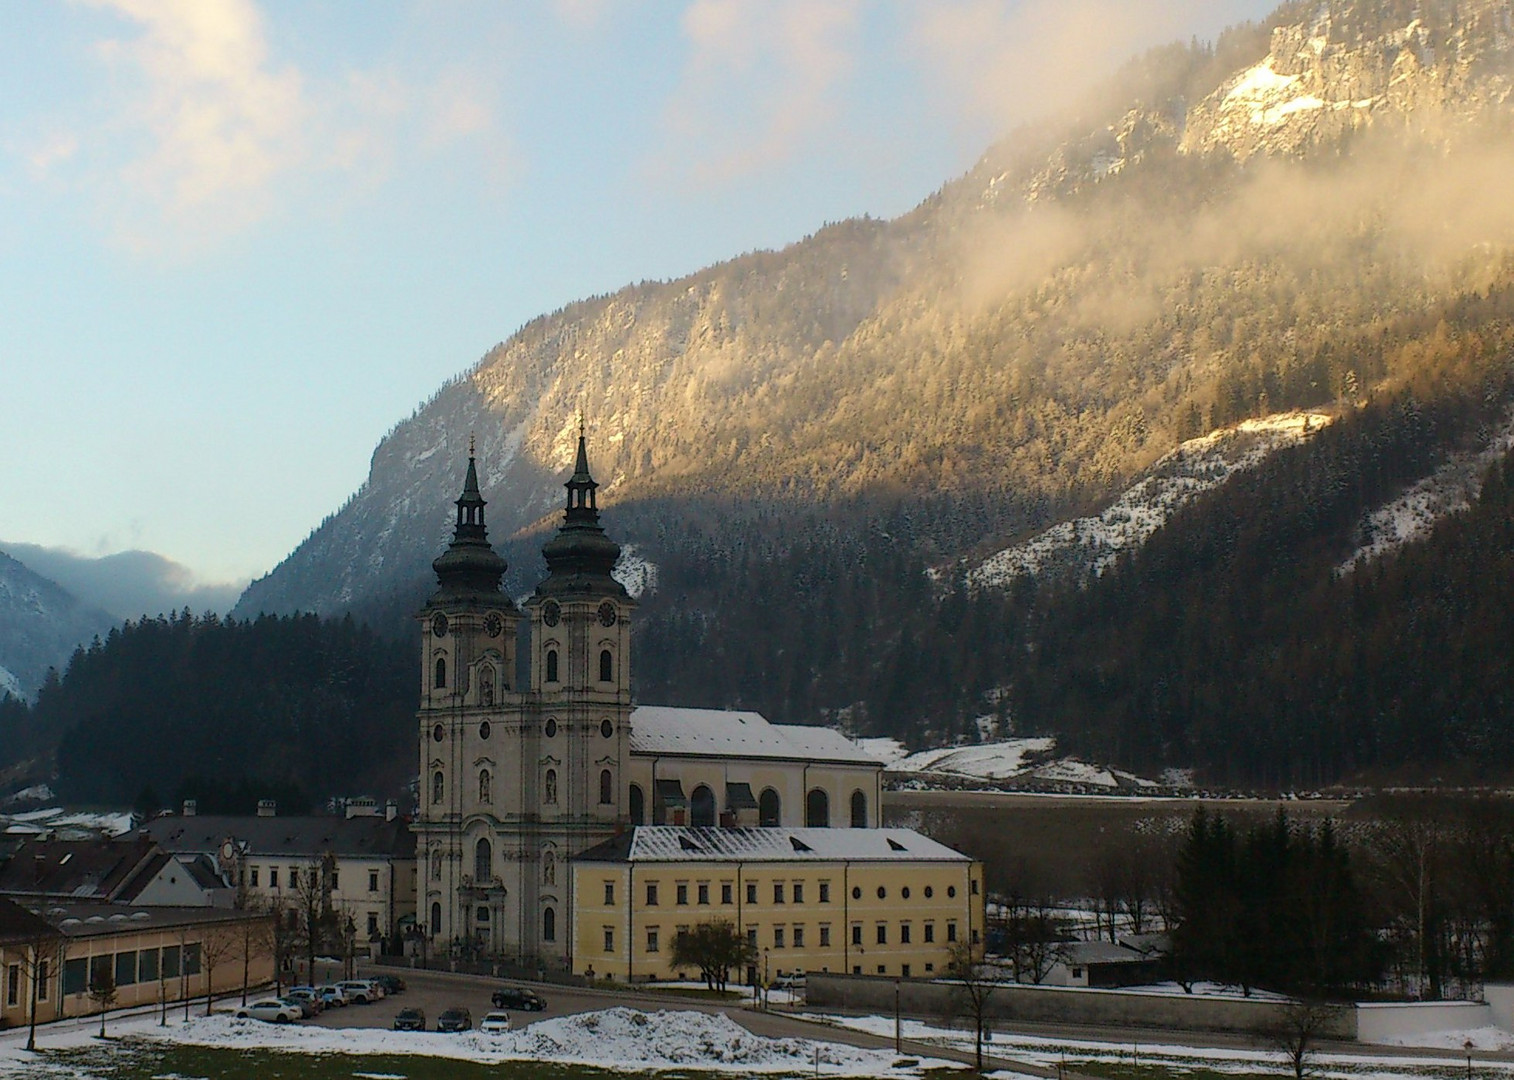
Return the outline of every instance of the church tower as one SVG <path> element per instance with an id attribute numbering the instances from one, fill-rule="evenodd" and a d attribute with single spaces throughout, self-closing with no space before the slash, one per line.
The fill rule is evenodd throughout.
<path id="1" fill-rule="evenodd" d="M 418 868 L 418 921 L 437 949 L 456 941 L 482 942 L 490 951 L 498 951 L 510 904 L 509 876 L 495 854 L 502 811 L 518 810 L 519 791 L 508 773 L 515 763 L 509 717 L 519 718 L 524 697 L 516 683 L 517 650 L 523 616 L 499 586 L 508 564 L 489 546 L 471 439 L 467 469 L 450 546 L 432 563 L 439 586 L 419 615 L 423 659 L 419 717 L 420 790 L 416 823 Z"/>

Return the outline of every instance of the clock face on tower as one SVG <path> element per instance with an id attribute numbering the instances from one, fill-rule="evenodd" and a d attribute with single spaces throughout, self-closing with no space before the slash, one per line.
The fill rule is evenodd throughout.
<path id="1" fill-rule="evenodd" d="M 501 617 L 498 613 L 492 612 L 485 617 L 484 627 L 487 634 L 492 638 L 499 637 L 502 632 L 503 626 L 503 621 Z"/>
<path id="2" fill-rule="evenodd" d="M 431 623 L 432 634 L 436 637 L 445 637 L 448 631 L 448 619 L 444 613 L 438 612 L 433 616 Z"/>
<path id="3" fill-rule="evenodd" d="M 600 605 L 598 612 L 598 618 L 601 625 L 608 628 L 615 625 L 618 618 L 618 614 L 614 605 L 610 601 L 606 601 Z"/>
<path id="4" fill-rule="evenodd" d="M 554 601 L 548 601 L 543 605 L 542 612 L 543 622 L 548 626 L 557 626 L 560 620 L 560 609 L 558 604 Z"/>

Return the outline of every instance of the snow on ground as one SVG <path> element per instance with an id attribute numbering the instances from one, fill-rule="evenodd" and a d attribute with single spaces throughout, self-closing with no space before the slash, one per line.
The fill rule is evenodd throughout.
<path id="1" fill-rule="evenodd" d="M 886 771 L 897 773 L 939 773 L 983 779 L 1005 779 L 1026 773 L 1029 758 L 1043 756 L 1051 751 L 1055 741 L 1050 738 L 1022 738 L 993 743 L 945 748 L 918 752 L 892 762 Z"/>
<path id="2" fill-rule="evenodd" d="M 1099 515 L 1063 522 L 1026 541 L 996 553 L 966 575 L 969 584 L 976 587 L 1001 587 L 1021 575 L 1060 571 L 1103 573 L 1125 548 L 1142 545 L 1178 508 L 1227 479 L 1233 473 L 1254 467 L 1275 450 L 1301 442 L 1332 422 L 1332 417 L 1322 413 L 1290 412 L 1252 420 L 1183 443 L 1153 465 L 1147 477 L 1129 489 Z"/>
<path id="3" fill-rule="evenodd" d="M 501 1035 L 398 1032 L 383 1029 L 274 1025 L 221 1013 L 162 1028 L 153 1014 L 109 1022 L 111 1036 L 234 1049 L 271 1049 L 305 1053 L 402 1054 L 495 1063 L 510 1060 L 548 1061 L 601 1067 L 617 1071 L 714 1069 L 727 1073 L 811 1072 L 816 1069 L 829 1075 L 866 1076 L 914 1076 L 921 1069 L 952 1064 L 928 1060 L 906 1069 L 895 1069 L 895 1053 L 803 1039 L 775 1039 L 754 1035 L 726 1015 L 687 1010 L 665 1010 L 649 1013 L 625 1007 L 544 1020 Z M 39 1045 L 49 1050 L 90 1044 L 99 1021 L 83 1024 L 39 1028 Z M 0 1043 L 0 1059 L 24 1060 L 24 1030 Z"/>
<path id="4" fill-rule="evenodd" d="M 0 829 L 7 833 L 36 835 L 41 833 L 116 836 L 126 833 L 133 828 L 133 815 L 129 812 L 98 812 L 70 811 L 60 807 L 51 807 L 14 814 L 0 814 Z"/>
<path id="5" fill-rule="evenodd" d="M 0 665 L 0 699 L 9 696 L 22 701 L 26 699 L 18 678 L 11 671 Z"/>
<path id="6" fill-rule="evenodd" d="M 1391 552 L 1424 536 L 1442 518 L 1468 508 L 1480 493 L 1483 475 L 1491 465 L 1514 449 L 1514 414 L 1493 434 L 1488 445 L 1478 452 L 1452 456 L 1431 474 L 1410 487 L 1393 501 L 1371 512 L 1359 526 L 1360 547 L 1336 569 L 1337 574 L 1348 573 L 1357 566 Z"/>
<path id="7" fill-rule="evenodd" d="M 658 567 L 638 554 L 637 545 L 629 544 L 623 547 L 621 555 L 612 575 L 627 591 L 634 598 L 640 598 L 645 592 L 655 591 L 658 578 Z"/>
<path id="8" fill-rule="evenodd" d="M 1390 1039 L 1390 1045 L 1409 1047 L 1464 1050 L 1469 1043 L 1474 1051 L 1496 1051 L 1514 1049 L 1514 1033 L 1492 1026 L 1473 1029 L 1419 1034 Z"/>
<path id="9" fill-rule="evenodd" d="M 854 740 L 856 746 L 871 758 L 889 766 L 909 756 L 908 750 L 899 740 L 889 737 L 868 737 Z"/>
<path id="10" fill-rule="evenodd" d="M 15 792 L 4 800 L 6 805 L 10 805 L 23 802 L 40 802 L 54 799 L 54 791 L 45 783 L 24 788 Z"/>

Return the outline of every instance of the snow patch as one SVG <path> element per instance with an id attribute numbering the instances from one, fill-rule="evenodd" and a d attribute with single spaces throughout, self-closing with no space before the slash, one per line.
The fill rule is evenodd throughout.
<path id="1" fill-rule="evenodd" d="M 1103 573 L 1126 548 L 1142 545 L 1175 511 L 1199 495 L 1219 485 L 1236 472 L 1254 467 L 1279 448 L 1298 444 L 1332 422 L 1330 415 L 1311 412 L 1289 412 L 1251 420 L 1183 443 L 1153 464 L 1148 476 L 1129 489 L 1100 514 L 1058 524 L 1031 539 L 996 553 L 966 575 L 969 585 L 979 588 L 1008 586 L 1018 576 L 1056 571 Z"/>
<path id="2" fill-rule="evenodd" d="M 618 562 L 612 575 L 627 591 L 632 598 L 639 598 L 646 592 L 656 591 L 658 577 L 658 566 L 638 554 L 637 546 L 628 544 L 623 548 Z"/>
<path id="3" fill-rule="evenodd" d="M 4 799 L 4 805 L 12 805 L 25 802 L 41 802 L 50 800 L 54 798 L 54 793 L 48 784 L 44 783 L 27 787 L 19 790 Z"/>
<path id="4" fill-rule="evenodd" d="M 909 752 L 902 742 L 891 737 L 868 737 L 853 740 L 854 744 L 866 755 L 888 766 L 909 756 Z"/>
<path id="5" fill-rule="evenodd" d="M 128 812 L 95 812 L 69 811 L 59 806 L 11 814 L 0 814 L 0 829 L 6 833 L 31 835 L 52 834 L 61 838 L 97 836 L 114 837 L 130 831 L 134 826 L 133 815 Z"/>
<path id="6" fill-rule="evenodd" d="M 1052 738 L 1022 738 L 993 743 L 922 751 L 888 763 L 886 771 L 894 773 L 939 773 L 985 780 L 1006 779 L 1022 775 L 1027 771 L 1030 759 L 1043 756 L 1051 752 L 1055 744 Z"/>
<path id="7" fill-rule="evenodd" d="M 1225 96 L 1225 102 L 1244 102 L 1275 96 L 1298 80 L 1298 75 L 1283 75 L 1275 71 L 1271 66 L 1272 62 L 1270 57 L 1243 73 Z"/>
<path id="8" fill-rule="evenodd" d="M 25 700 L 25 696 L 18 678 L 11 671 L 0 665 L 0 700 L 8 696 L 20 700 Z"/>

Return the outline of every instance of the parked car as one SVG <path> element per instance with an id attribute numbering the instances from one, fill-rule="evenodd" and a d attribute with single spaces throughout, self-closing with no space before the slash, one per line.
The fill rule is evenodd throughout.
<path id="1" fill-rule="evenodd" d="M 479 1023 L 479 1032 L 489 1034 L 500 1034 L 508 1031 L 511 1025 L 508 1013 L 503 1011 L 489 1011 Z"/>
<path id="2" fill-rule="evenodd" d="M 796 991 L 803 991 L 806 986 L 806 976 L 804 971 L 795 971 L 790 973 L 780 972 L 771 984 L 771 989 Z"/>
<path id="3" fill-rule="evenodd" d="M 383 995 L 383 990 L 370 980 L 348 980 L 340 982 L 336 985 L 343 993 L 349 1003 L 358 1004 L 370 1004 L 380 999 Z"/>
<path id="4" fill-rule="evenodd" d="M 546 1000 L 531 990 L 525 988 L 506 986 L 498 989 L 491 995 L 491 1002 L 498 1009 L 510 1008 L 529 1011 L 543 1011 L 546 1007 Z"/>
<path id="5" fill-rule="evenodd" d="M 240 1007 L 235 1014 L 237 1018 L 250 1018 L 273 1023 L 288 1023 L 302 1018 L 303 1014 L 299 1007 L 276 999 L 265 999 Z"/>
<path id="6" fill-rule="evenodd" d="M 348 1004 L 348 1000 L 341 988 L 336 985 L 324 985 L 317 988 L 317 992 L 320 996 L 324 1007 L 343 1007 Z"/>
<path id="7" fill-rule="evenodd" d="M 309 1003 L 314 1009 L 317 1014 L 324 1010 L 325 1005 L 321 998 L 320 992 L 313 986 L 296 986 L 289 989 L 284 996 L 288 999 L 294 999 Z"/>
<path id="8" fill-rule="evenodd" d="M 453 1006 L 442 1012 L 438 1019 L 436 1031 L 441 1032 L 458 1032 L 472 1029 L 471 1011 L 465 1007 Z"/>
<path id="9" fill-rule="evenodd" d="M 412 1007 L 407 1007 L 396 1014 L 393 1024 L 393 1029 L 397 1031 L 426 1031 L 426 1018 L 423 1009 Z"/>
<path id="10" fill-rule="evenodd" d="M 398 976 L 389 974 L 382 974 L 373 977 L 371 981 L 375 982 L 389 995 L 400 993 L 406 989 L 406 982 Z"/>
<path id="11" fill-rule="evenodd" d="M 315 1017 L 320 1011 L 320 1007 L 315 1000 L 290 996 L 286 996 L 279 1000 L 300 1010 L 301 1014 L 300 1019 L 307 1019 Z"/>

